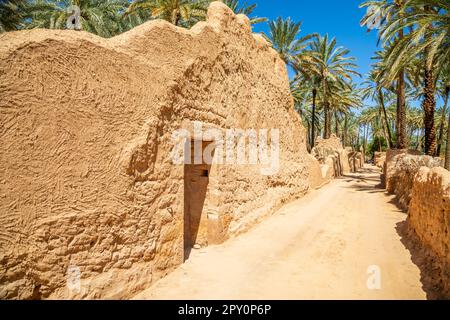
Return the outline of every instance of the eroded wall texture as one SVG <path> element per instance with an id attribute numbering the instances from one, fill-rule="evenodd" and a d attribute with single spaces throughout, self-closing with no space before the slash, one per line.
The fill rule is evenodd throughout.
<path id="1" fill-rule="evenodd" d="M 119 36 L 106 40 L 85 32 L 53 30 L 33 30 L 0 34 L 0 298 L 127 298 L 180 265 L 184 258 L 184 191 L 184 165 L 173 165 L 170 154 L 173 150 L 172 133 L 181 128 L 191 130 L 194 121 L 200 122 L 207 128 L 280 129 L 280 169 L 276 175 L 262 175 L 260 165 L 212 165 L 199 230 L 199 242 L 220 242 L 247 229 L 288 200 L 301 195 L 309 189 L 309 167 L 318 164 L 307 155 L 304 129 L 298 116 L 294 111 L 285 64 L 260 35 L 252 34 L 248 18 L 242 15 L 235 16 L 227 6 L 217 2 L 210 5 L 206 22 L 200 22 L 189 31 L 162 21 L 151 21 Z M 68 275 L 78 276 L 82 285 L 68 290 Z"/>
<path id="2" fill-rule="evenodd" d="M 322 179 L 325 183 L 336 177 L 339 177 L 348 173 L 354 172 L 363 167 L 364 163 L 363 157 L 360 152 L 354 151 L 350 147 L 344 148 L 340 139 L 332 133 L 329 139 L 324 139 L 320 137 L 317 137 L 314 148 L 311 150 L 311 154 L 319 161 L 322 174 Z M 312 166 L 310 171 L 314 174 L 314 171 Z"/>
<path id="3" fill-rule="evenodd" d="M 442 166 L 442 160 L 439 158 L 434 158 L 430 156 L 416 154 L 418 153 L 413 150 L 387 150 L 387 156 L 386 166 L 387 170 L 387 179 L 386 188 L 389 193 L 395 194 L 399 206 L 403 209 L 407 210 L 411 200 L 413 188 L 415 181 L 415 177 L 421 167 L 425 167 L 432 168 Z"/>
<path id="4" fill-rule="evenodd" d="M 442 167 L 442 159 L 423 155 L 414 150 L 388 150 L 386 154 L 386 161 L 384 165 L 384 174 L 387 192 L 395 194 L 397 204 L 408 213 L 406 228 L 397 227 L 404 238 L 403 242 L 410 251 L 413 261 L 421 268 L 421 279 L 429 299 L 446 299 L 450 298 L 450 199 L 450 172 Z"/>
<path id="5" fill-rule="evenodd" d="M 421 167 L 414 178 L 412 193 L 408 213 L 408 221 L 409 227 L 415 232 L 425 249 L 425 254 L 429 256 L 433 262 L 434 266 L 427 274 L 431 279 L 426 280 L 434 285 L 434 290 L 438 292 L 437 298 L 450 299 L 450 172 L 444 168 L 438 167 L 433 168 Z"/>

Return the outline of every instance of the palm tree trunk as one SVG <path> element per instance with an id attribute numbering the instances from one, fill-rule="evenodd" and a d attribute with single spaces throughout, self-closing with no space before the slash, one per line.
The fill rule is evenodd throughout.
<path id="1" fill-rule="evenodd" d="M 443 140 L 443 135 L 446 117 L 446 113 L 450 91 L 450 87 L 446 86 L 445 91 L 445 102 L 442 110 L 440 122 L 438 139 L 437 148 L 435 156 L 439 157 L 441 153 L 441 148 Z"/>
<path id="2" fill-rule="evenodd" d="M 383 111 L 386 129 L 388 134 L 388 144 L 389 148 L 393 148 L 392 136 L 388 119 L 385 105 L 384 96 L 381 89 L 379 89 L 378 92 L 380 100 L 380 103 Z"/>
<path id="3" fill-rule="evenodd" d="M 421 134 L 420 128 L 418 131 L 417 129 L 416 142 L 416 146 L 415 150 L 418 150 L 420 145 L 420 132 Z"/>
<path id="4" fill-rule="evenodd" d="M 331 132 L 331 121 L 330 106 L 328 101 L 327 88 L 325 77 L 323 77 L 322 82 L 323 91 L 324 111 L 324 133 L 323 138 L 326 139 L 330 138 Z"/>
<path id="5" fill-rule="evenodd" d="M 363 145 L 364 150 L 366 150 L 367 140 L 368 128 L 368 124 L 365 124 L 364 127 Z"/>
<path id="6" fill-rule="evenodd" d="M 331 112 L 329 103 L 328 102 L 327 107 L 328 113 L 327 111 L 328 117 L 328 121 L 327 134 L 327 138 L 330 138 L 331 136 L 331 131 L 332 133 L 331 126 L 332 128 L 331 122 L 332 116 L 332 112 Z"/>
<path id="7" fill-rule="evenodd" d="M 433 72 L 432 67 L 426 66 L 425 70 L 424 83 L 424 99 L 422 105 L 424 112 L 425 139 L 425 153 L 430 156 L 434 155 L 434 153 L 436 146 L 434 119 L 434 116 L 436 103 L 434 93 L 435 95 L 435 90 Z"/>
<path id="8" fill-rule="evenodd" d="M 172 13 L 171 22 L 173 25 L 178 26 L 180 18 L 180 16 L 177 10 L 174 10 Z"/>
<path id="9" fill-rule="evenodd" d="M 316 100 L 317 92 L 316 88 L 313 88 L 313 100 L 312 111 L 311 130 L 311 147 L 314 147 L 315 145 L 315 120 L 316 104 Z"/>
<path id="10" fill-rule="evenodd" d="M 385 127 L 383 124 L 383 137 L 385 140 L 388 145 L 388 138 L 389 140 L 388 135 Z"/>
<path id="11" fill-rule="evenodd" d="M 449 112 L 448 122 L 447 139 L 446 155 L 445 160 L 445 165 L 444 167 L 448 170 L 450 170 L 450 114 Z"/>
<path id="12" fill-rule="evenodd" d="M 425 151 L 424 150 L 424 129 L 423 127 L 420 131 L 419 142 L 419 147 L 421 152 Z"/>
<path id="13" fill-rule="evenodd" d="M 344 124 L 344 128 L 343 139 L 344 149 L 347 145 L 348 139 L 348 115 L 349 114 L 345 113 Z"/>
<path id="14" fill-rule="evenodd" d="M 397 148 L 402 149 L 407 148 L 406 135 L 406 104 L 405 73 L 402 68 L 398 75 L 397 86 L 397 106 L 396 119 L 397 141 Z M 404 31 L 405 30 L 401 29 L 398 36 L 400 40 L 404 38 Z M 397 5 L 400 10 L 403 5 L 403 1 L 398 1 Z"/>
<path id="15" fill-rule="evenodd" d="M 325 102 L 324 105 L 324 128 L 323 137 L 324 139 L 328 139 L 330 137 L 331 133 L 331 123 L 329 106 L 328 102 Z"/>
<path id="16" fill-rule="evenodd" d="M 335 120 L 335 124 L 336 128 L 335 129 L 336 137 L 339 137 L 339 124 L 337 111 L 335 111 L 334 114 Z"/>
<path id="17" fill-rule="evenodd" d="M 359 150 L 360 144 L 360 136 L 361 126 L 359 123 L 358 128 L 357 137 L 356 150 Z"/>
<path id="18" fill-rule="evenodd" d="M 406 137 L 406 100 L 404 72 L 403 69 L 399 74 L 397 84 L 397 114 L 396 118 L 397 140 L 397 149 L 403 149 L 407 148 Z M 403 32 L 400 33 L 403 34 Z"/>
<path id="19" fill-rule="evenodd" d="M 311 149 L 312 149 L 311 144 L 310 127 L 310 123 L 311 122 L 307 121 L 307 132 L 306 136 L 307 140 L 307 149 L 309 153 Z"/>
<path id="20" fill-rule="evenodd" d="M 431 50 L 430 46 L 425 47 L 424 56 L 425 60 L 424 62 L 425 66 L 424 75 L 424 99 L 422 105 L 424 112 L 425 140 L 425 153 L 430 156 L 434 155 L 436 147 L 436 137 L 434 121 L 434 117 L 436 105 L 435 94 L 435 87 L 433 69 L 433 62 L 430 56 Z M 424 10 L 426 12 L 430 11 L 430 7 L 425 5 Z M 429 40 L 430 35 L 426 35 L 426 40 Z"/>

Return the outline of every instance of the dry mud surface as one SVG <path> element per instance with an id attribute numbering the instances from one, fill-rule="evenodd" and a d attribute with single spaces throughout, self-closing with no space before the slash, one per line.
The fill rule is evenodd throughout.
<path id="1" fill-rule="evenodd" d="M 387 196 L 379 186 L 379 168 L 367 167 L 358 172 L 333 181 L 323 188 L 285 206 L 272 216 L 248 232 L 221 245 L 194 251 L 189 260 L 169 275 L 135 297 L 137 299 L 426 299 L 426 293 L 422 287 L 420 270 L 412 261 L 411 252 L 405 247 L 404 242 L 398 231 L 406 218 L 406 214 L 398 209 L 391 196 Z M 369 290 L 366 284 L 369 278 L 368 267 L 377 265 L 381 273 L 381 289 Z"/>
<path id="2" fill-rule="evenodd" d="M 95 299 L 128 298 L 143 290 L 183 262 L 185 252 L 192 244 L 184 239 L 196 237 L 200 244 L 219 243 L 245 231 L 278 209 L 282 204 L 306 193 L 310 187 L 310 167 L 318 169 L 319 163 L 309 158 L 306 148 L 305 129 L 298 114 L 294 111 L 287 70 L 284 63 L 261 35 L 253 34 L 249 19 L 244 15 L 236 15 L 222 2 L 214 2 L 209 7 L 207 19 L 186 30 L 160 20 L 150 21 L 116 37 L 103 39 L 87 32 L 35 29 L 0 34 L 0 230 L 0 299 Z M 195 124 L 201 124 L 204 132 L 212 128 L 222 136 L 228 129 L 279 130 L 280 152 L 278 174 L 270 176 L 261 175 L 264 164 L 215 166 L 200 181 L 210 184 L 198 199 L 190 193 L 185 194 L 185 166 L 173 164 L 172 152 L 175 147 L 174 134 L 180 130 L 190 133 L 189 140 L 208 141 L 212 139 L 193 133 Z M 72 269 L 80 272 L 81 292 L 69 291 L 66 284 Z M 195 210 L 204 199 L 203 210 Z M 186 221 L 194 227 L 185 229 Z"/>

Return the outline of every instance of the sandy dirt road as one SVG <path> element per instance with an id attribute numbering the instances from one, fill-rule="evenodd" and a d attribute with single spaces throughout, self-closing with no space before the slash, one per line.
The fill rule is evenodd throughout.
<path id="1" fill-rule="evenodd" d="M 360 172 L 336 180 L 319 190 L 313 191 L 301 199 L 286 205 L 275 214 L 248 232 L 221 245 L 193 251 L 188 261 L 173 272 L 136 296 L 137 299 L 426 299 L 420 280 L 420 270 L 411 260 L 411 254 L 401 242 L 401 237 L 397 232 L 397 224 L 405 220 L 406 214 L 397 209 L 390 196 L 385 195 L 384 191 L 376 187 L 379 182 L 379 170 L 374 167 L 367 167 Z M 381 288 L 376 290 L 378 278 Z M 368 279 L 372 290 L 367 287 Z M 381 272 L 377 279 L 377 269 Z"/>

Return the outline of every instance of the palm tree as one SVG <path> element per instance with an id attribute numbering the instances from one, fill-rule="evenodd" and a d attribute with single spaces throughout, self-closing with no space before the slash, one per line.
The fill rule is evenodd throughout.
<path id="1" fill-rule="evenodd" d="M 306 109 L 306 105 L 311 105 L 311 111 L 310 109 L 311 117 L 307 124 L 310 124 L 308 132 L 310 144 L 313 146 L 315 145 L 316 129 L 318 123 L 316 122 L 317 118 L 317 105 L 319 90 L 320 82 L 317 76 L 313 70 L 311 70 L 315 68 L 310 68 L 310 72 L 298 72 L 296 76 L 295 81 L 296 85 L 302 88 L 302 94 L 304 94 L 306 98 L 304 101 L 305 107 Z M 294 93 L 292 92 L 292 93 L 294 97 Z"/>
<path id="2" fill-rule="evenodd" d="M 319 83 L 319 80 L 316 74 L 313 74 L 312 76 L 308 78 L 309 80 L 308 82 L 311 86 L 312 98 L 312 102 L 311 123 L 311 146 L 315 147 L 315 134 L 316 114 L 316 109 L 317 95 Z"/>
<path id="3" fill-rule="evenodd" d="M 127 3 L 124 10 L 123 11 L 120 16 L 120 23 L 119 25 L 120 29 L 120 33 L 127 31 L 147 21 L 152 19 L 152 16 L 150 11 L 139 8 L 137 8 L 132 12 L 128 12 L 128 8 L 132 4 L 126 0 L 124 0 L 128 2 Z"/>
<path id="4" fill-rule="evenodd" d="M 386 132 L 384 129 L 383 120 L 383 116 L 381 110 L 378 106 L 370 106 L 362 111 L 360 117 L 360 121 L 368 126 L 370 129 L 373 141 L 378 141 L 379 145 L 379 150 L 380 152 L 382 147 L 381 143 L 381 138 L 386 139 Z"/>
<path id="5" fill-rule="evenodd" d="M 307 86 L 302 85 L 303 83 L 300 75 L 296 76 L 290 83 L 290 88 L 291 94 L 293 98 L 294 104 L 294 110 L 298 112 L 298 113 L 303 120 L 304 117 L 304 113 L 306 110 L 306 103 L 308 100 L 308 90 Z M 307 133 L 307 138 L 308 146 L 312 145 L 311 144 L 311 136 L 309 135 L 311 122 L 306 121 Z"/>
<path id="6" fill-rule="evenodd" d="M 278 53 L 283 61 L 289 66 L 296 70 L 301 72 L 303 68 L 308 66 L 311 59 L 306 50 L 309 45 L 309 41 L 317 36 L 315 34 L 307 35 L 303 37 L 299 38 L 301 30 L 301 22 L 293 22 L 289 17 L 285 20 L 279 16 L 276 21 L 269 21 L 269 34 L 265 36 L 272 46 Z"/>
<path id="7" fill-rule="evenodd" d="M 297 72 L 296 76 L 291 82 L 291 93 L 293 97 L 295 109 L 301 116 L 307 130 L 309 146 L 314 147 L 316 132 L 320 132 L 320 116 L 317 110 L 317 103 L 321 103 L 322 99 L 319 88 L 319 83 L 314 75 L 308 75 L 304 73 Z"/>
<path id="8" fill-rule="evenodd" d="M 449 112 L 448 121 L 447 139 L 446 154 L 445 159 L 445 163 L 444 167 L 448 170 L 450 170 L 450 114 Z"/>
<path id="9" fill-rule="evenodd" d="M 406 5 L 407 9 L 402 16 L 392 20 L 387 26 L 383 32 L 382 37 L 386 39 L 392 39 L 400 29 L 406 28 L 411 31 L 401 39 L 395 42 L 391 51 L 388 56 L 388 65 L 390 70 L 390 74 L 395 74 L 400 69 L 408 65 L 410 60 L 420 56 L 422 62 L 423 90 L 423 101 L 422 105 L 424 112 L 425 138 L 425 152 L 430 155 L 435 155 L 436 140 L 435 135 L 434 116 L 436 105 L 436 89 L 435 84 L 437 80 L 438 76 L 434 71 L 442 68 L 442 64 L 446 64 L 450 56 L 450 11 L 450 2 L 443 0 L 407 0 Z"/>
<path id="10" fill-rule="evenodd" d="M 37 11 L 45 11 L 47 12 L 52 9 L 54 5 L 46 1 L 40 0 L 33 1 L 21 0 L 2 0 L 0 3 L 0 32 L 11 31 L 17 30 L 24 29 L 31 20 L 32 22 L 33 13 Z"/>
<path id="11" fill-rule="evenodd" d="M 304 86 L 306 94 L 306 99 L 304 100 L 304 104 L 302 108 L 301 116 L 304 124 L 307 129 L 308 135 L 308 143 L 309 150 L 314 146 L 314 142 L 313 135 L 316 132 L 320 132 L 322 129 L 321 125 L 322 121 L 320 114 L 315 110 L 312 101 L 313 97 L 309 87 L 308 86 Z M 316 98 L 317 100 L 317 95 Z"/>
<path id="12" fill-rule="evenodd" d="M 386 109 L 384 88 L 378 80 L 377 82 L 377 74 L 378 70 L 374 67 L 363 84 L 364 87 L 362 93 L 363 99 L 370 98 L 378 103 L 382 111 L 386 130 L 387 134 L 388 147 L 392 148 L 394 147 L 393 143 L 391 130 L 387 113 Z"/>
<path id="13" fill-rule="evenodd" d="M 134 0 L 128 8 L 126 14 L 133 14 L 139 11 L 147 11 L 151 13 L 151 17 L 155 19 L 162 19 L 168 21 L 177 26 L 185 27 L 189 28 L 199 21 L 205 20 L 208 5 L 211 1 L 207 0 Z"/>
<path id="14" fill-rule="evenodd" d="M 424 94 L 422 106 L 424 113 L 425 135 L 425 153 L 429 155 L 434 155 L 436 146 L 435 125 L 434 119 L 436 106 L 436 101 L 435 94 L 436 90 L 435 85 L 435 76 L 434 71 L 435 63 L 434 59 L 433 46 L 432 42 L 434 38 L 431 32 L 426 32 L 423 39 L 426 44 L 423 48 L 424 70 Z M 428 12 L 434 10 L 428 6 L 423 7 L 424 12 Z M 413 31 L 410 36 L 415 38 L 413 40 L 418 37 L 422 37 L 422 35 L 417 35 Z M 419 30 L 421 24 L 425 26 L 428 24 L 419 21 Z M 429 25 L 427 26 L 432 28 L 434 27 Z"/>
<path id="15" fill-rule="evenodd" d="M 359 150 L 360 144 L 359 145 L 360 141 L 359 142 L 360 136 L 360 123 L 358 118 L 355 114 L 350 111 L 347 116 L 346 129 L 347 127 L 346 133 L 347 131 L 347 143 L 343 144 L 347 146 L 349 144 L 355 150 Z"/>
<path id="16" fill-rule="evenodd" d="M 294 108 L 301 116 L 302 114 L 302 107 L 304 104 L 308 94 L 307 89 L 307 87 L 302 85 L 302 81 L 301 77 L 297 77 L 290 81 L 290 89 L 294 102 Z"/>
<path id="17" fill-rule="evenodd" d="M 326 139 L 330 137 L 331 131 L 331 125 L 330 102 L 332 91 L 337 88 L 341 89 L 349 86 L 347 82 L 352 81 L 352 75 L 360 76 L 354 69 L 356 68 L 355 59 L 347 56 L 350 52 L 348 49 L 338 46 L 335 38 L 329 40 L 328 35 L 323 36 L 325 37 L 316 37 L 311 44 L 310 54 L 317 63 L 318 77 L 320 81 L 320 85 L 323 101 L 323 109 L 325 121 L 325 128 L 323 137 Z"/>
<path id="18" fill-rule="evenodd" d="M 22 0 L 11 0 L 7 1 L 0 1 L 0 32 L 10 31 L 14 30 L 18 30 L 22 25 L 23 21 L 24 8 L 26 1 Z"/>
<path id="19" fill-rule="evenodd" d="M 374 15 L 379 15 L 380 21 L 379 20 L 380 38 L 390 21 L 397 19 L 397 20 L 402 21 L 405 8 L 405 0 L 395 0 L 391 1 L 387 0 L 372 1 L 365 1 L 360 7 L 368 7 L 375 8 L 375 10 L 369 10 L 361 21 L 361 25 L 367 25 L 374 19 Z M 404 68 L 399 68 L 394 77 L 396 80 L 397 106 L 396 119 L 397 143 L 397 148 L 402 149 L 407 148 L 406 133 L 406 99 L 405 76 L 405 72 Z M 392 35 L 391 39 L 393 42 L 400 41 L 404 38 L 404 28 L 402 27 L 395 31 L 398 31 Z"/>
<path id="20" fill-rule="evenodd" d="M 423 110 L 420 108 L 415 108 L 408 106 L 407 107 L 406 117 L 407 121 L 407 126 L 409 129 L 409 137 L 411 142 L 410 146 L 417 150 L 423 151 L 424 147 L 423 145 L 424 131 L 424 123 Z M 413 141 L 415 135 L 415 143 Z"/>
<path id="21" fill-rule="evenodd" d="M 444 104 L 441 110 L 441 114 L 440 118 L 439 127 L 438 139 L 437 143 L 436 156 L 440 157 L 441 153 L 441 148 L 443 140 L 444 130 L 445 123 L 448 103 L 450 92 L 450 63 L 448 67 L 442 70 L 442 75 L 441 80 L 439 84 L 439 91 L 440 91 L 444 101 Z"/>
<path id="22" fill-rule="evenodd" d="M 121 15 L 125 10 L 128 3 L 126 0 L 69 0 L 55 1 L 39 0 L 34 3 L 39 6 L 31 10 L 29 23 L 27 23 L 26 28 L 39 28 L 62 29 L 66 29 L 66 21 L 70 14 L 67 10 L 71 5 L 77 5 L 80 9 L 80 21 L 83 30 L 96 34 L 103 37 L 111 37 L 121 32 L 123 29 L 121 25 Z"/>
<path id="23" fill-rule="evenodd" d="M 316 34 L 307 35 L 303 37 L 299 37 L 301 30 L 301 22 L 295 23 L 289 17 L 285 20 L 280 17 L 275 21 L 269 22 L 269 35 L 265 37 L 272 45 L 273 48 L 277 51 L 281 58 L 287 65 L 295 70 L 297 74 L 297 80 L 301 74 L 302 82 L 307 84 L 311 88 L 312 96 L 312 110 L 310 127 L 311 131 L 309 140 L 312 147 L 315 142 L 316 118 L 316 103 L 318 83 L 318 69 L 317 67 L 320 62 L 313 57 L 308 49 L 311 40 L 317 38 Z"/>
<path id="24" fill-rule="evenodd" d="M 248 16 L 249 16 L 250 21 L 251 25 L 267 21 L 267 18 L 254 17 L 250 17 L 255 9 L 256 9 L 257 5 L 255 4 L 247 5 L 249 4 L 245 3 L 241 7 L 238 0 L 221 0 L 231 9 L 232 9 L 235 14 L 244 14 Z"/>
<path id="25" fill-rule="evenodd" d="M 344 148 L 347 144 L 348 128 L 348 118 L 351 113 L 351 109 L 359 108 L 362 104 L 361 93 L 354 83 L 349 83 L 348 88 L 347 86 L 340 91 L 336 93 L 333 97 L 332 103 L 335 116 L 335 124 L 336 136 L 340 137 L 339 130 L 339 116 L 344 117 L 344 126 L 342 132 L 342 141 Z"/>
<path id="26" fill-rule="evenodd" d="M 37 28 L 58 29 L 62 29 L 66 28 L 66 22 L 68 17 L 67 8 L 73 3 L 69 1 L 62 3 L 58 3 L 54 1 L 38 0 L 35 2 L 41 5 L 39 9 L 31 10 L 30 14 L 31 20 L 26 24 L 25 28 L 30 29 Z"/>

